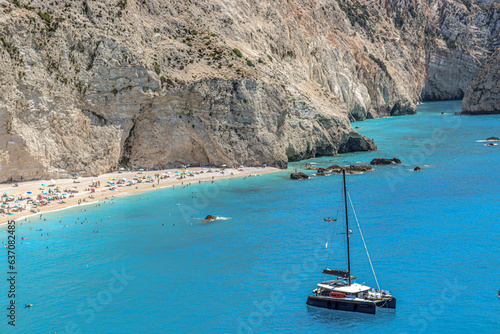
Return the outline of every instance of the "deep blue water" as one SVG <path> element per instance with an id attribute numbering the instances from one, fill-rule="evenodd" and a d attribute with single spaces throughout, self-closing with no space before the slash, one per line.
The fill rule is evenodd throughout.
<path id="1" fill-rule="evenodd" d="M 159 191 L 115 200 L 114 204 L 90 205 L 45 215 L 47 222 L 32 216 L 32 223 L 17 226 L 17 237 L 28 237 L 17 248 L 17 325 L 15 329 L 7 325 L 7 283 L 0 284 L 2 303 L 0 333 L 330 333 L 338 331 L 357 333 L 455 333 L 459 332 L 498 333 L 500 326 L 500 259 L 499 188 L 500 146 L 488 147 L 477 141 L 500 133 L 500 116 L 457 116 L 452 113 L 461 109 L 460 101 L 422 104 L 417 115 L 397 117 L 354 123 L 362 134 L 374 138 L 379 148 L 377 152 L 356 153 L 313 159 L 318 165 L 368 163 L 373 157 L 399 157 L 403 165 L 377 166 L 373 172 L 348 176 L 348 186 L 381 287 L 390 290 L 398 299 L 397 310 L 378 309 L 375 315 L 316 309 L 305 304 L 308 295 L 321 280 L 328 253 L 326 243 L 330 238 L 333 224 L 322 219 L 335 215 L 341 187 L 341 176 L 316 177 L 306 181 L 289 181 L 288 174 L 292 168 L 302 168 L 304 162 L 292 164 L 288 171 L 256 178 L 239 179 Z M 352 225 L 352 267 L 360 282 L 376 287 L 356 226 Z M 199 220 L 209 213 L 232 218 L 203 225 Z M 1 263 L 2 272 L 7 272 L 6 254 Z M 422 172 L 412 172 L 416 165 L 422 166 Z M 19 307 L 32 302 L 32 308 Z M 44 228 L 41 233 L 30 229 Z"/>

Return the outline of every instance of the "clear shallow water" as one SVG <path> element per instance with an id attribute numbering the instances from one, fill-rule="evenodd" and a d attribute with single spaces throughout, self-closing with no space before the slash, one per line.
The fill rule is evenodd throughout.
<path id="1" fill-rule="evenodd" d="M 322 218 L 335 215 L 341 183 L 340 176 L 317 177 L 307 181 L 288 180 L 290 169 L 303 166 L 303 162 L 290 165 L 289 171 L 255 178 L 240 179 L 159 191 L 115 200 L 113 204 L 90 205 L 44 215 L 47 221 L 32 217 L 32 224 L 18 225 L 17 237 L 28 237 L 17 248 L 17 325 L 15 330 L 6 325 L 6 317 L 1 314 L 0 333 L 79 333 L 171 333 L 314 333 L 339 331 L 357 333 L 414 333 L 423 332 L 446 333 L 466 332 L 493 333 L 500 328 L 500 300 L 496 297 L 500 284 L 499 168 L 500 146 L 488 147 L 476 141 L 499 135 L 500 116 L 457 116 L 451 114 L 461 109 L 459 101 L 422 104 L 415 115 L 354 123 L 360 132 L 375 139 L 380 151 L 311 159 L 320 165 L 366 163 L 375 157 L 399 157 L 403 165 L 377 166 L 373 172 L 348 176 L 348 186 L 381 287 L 390 290 L 398 299 L 397 311 L 378 309 L 376 316 L 318 309 L 305 305 L 307 296 L 321 279 L 327 256 L 325 245 L 333 225 Z M 353 272 L 368 285 L 375 286 L 357 229 L 353 227 Z M 208 214 L 224 216 L 232 219 L 203 224 L 199 221 Z M 4 280 L 0 285 L 2 305 L 6 307 L 8 286 Z M 424 169 L 419 174 L 411 171 L 417 164 Z M 19 308 L 23 303 L 34 303 L 32 308 Z M 6 273 L 6 255 L 1 268 Z"/>

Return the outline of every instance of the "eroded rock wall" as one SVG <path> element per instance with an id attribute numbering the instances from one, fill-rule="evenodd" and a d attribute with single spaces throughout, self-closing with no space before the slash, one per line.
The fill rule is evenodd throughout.
<path id="1" fill-rule="evenodd" d="M 423 100 L 433 101 L 438 100 L 451 100 L 462 99 L 467 88 L 490 56 L 500 45 L 500 2 L 492 0 L 465 0 L 461 1 L 434 1 L 430 6 L 433 14 L 429 16 L 429 21 L 424 31 L 425 35 L 433 42 L 427 44 L 426 61 L 427 71 L 427 78 L 421 94 Z"/>
<path id="2" fill-rule="evenodd" d="M 462 114 L 500 114 L 500 49 L 493 54 L 467 89 L 465 96 L 462 102 Z"/>

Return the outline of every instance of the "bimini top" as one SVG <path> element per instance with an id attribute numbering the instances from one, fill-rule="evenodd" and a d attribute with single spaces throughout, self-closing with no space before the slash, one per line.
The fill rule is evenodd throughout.
<path id="1" fill-rule="evenodd" d="M 350 286 L 346 285 L 339 285 L 339 284 L 323 282 L 324 283 L 319 283 L 318 286 L 319 287 L 333 291 L 338 292 L 350 294 L 355 294 L 368 291 L 371 290 L 371 287 L 367 286 L 357 283 L 352 283 Z"/>

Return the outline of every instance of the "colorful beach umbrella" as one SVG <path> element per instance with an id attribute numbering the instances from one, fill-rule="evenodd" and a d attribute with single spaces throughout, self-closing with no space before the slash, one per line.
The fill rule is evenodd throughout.
<path id="1" fill-rule="evenodd" d="M 28 191 L 27 194 L 32 194 L 32 192 Z"/>
<path id="2" fill-rule="evenodd" d="M 40 184 L 43 186 L 48 186 L 44 183 Z"/>

